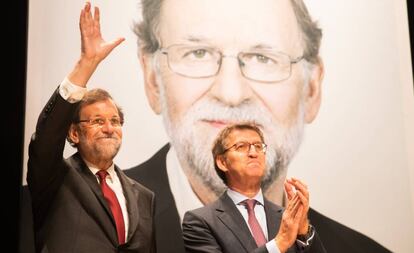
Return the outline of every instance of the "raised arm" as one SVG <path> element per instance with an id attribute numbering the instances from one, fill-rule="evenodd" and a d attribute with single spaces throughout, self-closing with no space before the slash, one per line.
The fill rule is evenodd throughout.
<path id="1" fill-rule="evenodd" d="M 98 7 L 94 7 L 94 12 L 92 16 L 91 5 L 88 1 L 81 12 L 79 22 L 81 37 L 81 53 L 80 58 L 72 71 L 68 76 L 68 78 L 72 83 L 85 88 L 88 81 L 101 61 L 107 57 L 114 48 L 125 40 L 121 37 L 109 42 L 105 41 L 102 36 L 100 26 L 100 12 Z"/>
<path id="2" fill-rule="evenodd" d="M 69 103 L 60 93 L 60 86 L 53 94 L 43 109 L 38 119 L 36 127 L 36 131 L 32 136 L 29 147 L 29 154 L 27 180 L 30 190 L 35 212 L 41 215 L 46 215 L 49 205 L 61 183 L 67 167 L 64 162 L 63 155 L 66 139 L 73 115 L 77 107 L 76 103 Z M 85 7 L 81 11 L 79 24 L 80 24 L 82 43 L 81 57 L 73 70 L 67 77 L 74 84 L 84 87 L 100 62 L 118 45 L 124 40 L 122 37 L 111 42 L 106 42 L 102 37 L 100 29 L 99 13 L 99 9 L 95 8 L 94 14 L 92 17 L 90 3 L 86 3 Z"/>

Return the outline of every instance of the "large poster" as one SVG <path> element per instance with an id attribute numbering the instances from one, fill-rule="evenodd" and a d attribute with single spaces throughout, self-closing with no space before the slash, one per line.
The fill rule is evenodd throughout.
<path id="1" fill-rule="evenodd" d="M 305 0 L 311 17 L 318 22 L 323 34 L 321 42 L 320 55 L 324 64 L 324 76 L 321 87 L 321 106 L 314 121 L 306 125 L 303 140 L 287 171 L 287 175 L 299 178 L 307 183 L 311 194 L 311 207 L 325 215 L 372 238 L 394 252 L 411 252 L 410 238 L 414 238 L 414 108 L 414 102 L 406 3 L 402 0 L 332 1 Z M 126 121 L 123 129 L 124 137 L 122 148 L 115 162 L 123 169 L 131 168 L 147 160 L 169 141 L 161 115 L 157 115 L 150 107 L 144 87 L 144 78 L 138 58 L 137 38 L 132 30 L 135 22 L 141 20 L 139 0 L 107 1 L 100 0 L 91 2 L 101 8 L 101 28 L 105 38 L 109 40 L 122 36 L 127 39 L 99 67 L 90 82 L 89 88 L 100 87 L 108 90 L 124 109 Z M 30 136 L 34 131 L 37 117 L 49 97 L 73 66 L 78 58 L 80 51 L 80 38 L 78 26 L 78 14 L 84 3 L 80 1 L 61 1 L 44 0 L 30 1 L 25 146 L 25 165 L 27 161 L 27 149 Z M 184 6 L 180 6 L 184 12 L 192 12 Z M 66 155 L 74 152 L 69 146 Z"/>

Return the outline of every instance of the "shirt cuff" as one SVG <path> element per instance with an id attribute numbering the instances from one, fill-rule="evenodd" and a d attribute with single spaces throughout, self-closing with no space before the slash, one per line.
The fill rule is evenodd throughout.
<path id="1" fill-rule="evenodd" d="M 65 77 L 65 79 L 64 79 L 59 87 L 59 93 L 62 97 L 64 99 L 70 103 L 75 103 L 80 101 L 83 97 L 87 91 L 87 88 L 81 87 L 76 85 L 72 83 Z"/>
<path id="2" fill-rule="evenodd" d="M 265 246 L 269 253 L 280 253 L 280 251 L 277 246 L 275 240 L 270 240 L 272 241 L 267 242 Z"/>

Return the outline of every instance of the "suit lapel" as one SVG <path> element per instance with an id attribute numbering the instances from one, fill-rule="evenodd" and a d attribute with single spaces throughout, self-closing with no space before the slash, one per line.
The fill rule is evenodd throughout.
<path id="1" fill-rule="evenodd" d="M 266 214 L 266 219 L 268 230 L 268 240 L 274 239 L 279 229 L 282 217 L 283 211 L 283 209 L 279 206 L 272 203 L 266 199 L 264 199 L 264 206 Z M 288 249 L 287 253 L 292 253 L 296 252 L 295 249 L 295 244 L 294 242 L 293 246 Z"/>
<path id="2" fill-rule="evenodd" d="M 162 252 L 173 252 L 178 253 L 185 252 L 184 247 L 184 243 L 182 238 L 181 223 L 173 195 L 170 188 L 166 167 L 166 157 L 170 147 L 168 143 L 147 161 L 135 168 L 123 171 L 127 176 L 134 179 L 148 188 L 155 193 L 155 217 L 154 215 L 157 251 Z"/>
<path id="3" fill-rule="evenodd" d="M 128 234 L 127 239 L 131 237 L 139 223 L 139 214 L 138 203 L 139 193 L 135 186 L 133 188 L 133 184 L 120 169 L 116 166 L 115 165 L 115 169 L 120 180 L 126 200 L 128 216 L 129 218 L 129 223 Z"/>
<path id="4" fill-rule="evenodd" d="M 82 196 L 84 199 L 84 207 L 88 212 L 103 228 L 103 229 L 107 234 L 109 238 L 113 241 L 114 245 L 118 244 L 118 241 L 116 231 L 116 225 L 110 209 L 104 197 L 97 180 L 96 177 L 89 169 L 78 153 L 77 153 L 67 160 L 74 169 L 78 171 L 77 175 L 80 175 L 88 187 L 90 189 L 84 189 L 79 185 L 78 191 L 78 196 Z M 92 191 L 92 195 L 84 193 L 89 190 Z M 97 198 L 99 205 L 95 205 Z M 95 198 L 92 197 L 94 194 Z"/>
<path id="5" fill-rule="evenodd" d="M 268 232 L 268 240 L 269 240 L 275 237 L 279 229 L 282 216 L 282 210 L 284 210 L 280 207 L 275 205 L 266 199 L 264 199 L 264 207 L 266 215 L 266 219 Z"/>
<path id="6" fill-rule="evenodd" d="M 225 224 L 238 239 L 240 243 L 246 250 L 247 253 L 253 250 L 257 247 L 256 243 L 244 219 L 235 205 L 226 192 L 219 198 L 219 201 L 216 210 L 218 218 Z"/>

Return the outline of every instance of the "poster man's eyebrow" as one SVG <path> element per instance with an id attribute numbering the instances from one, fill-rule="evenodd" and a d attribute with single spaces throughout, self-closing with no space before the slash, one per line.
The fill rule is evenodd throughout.
<path id="1" fill-rule="evenodd" d="M 209 38 L 202 36 L 190 35 L 186 37 L 183 39 L 189 42 L 196 43 L 202 43 L 209 44 L 211 43 L 210 39 L 207 39 Z"/>
<path id="2" fill-rule="evenodd" d="M 269 50 L 274 51 L 279 49 L 274 45 L 272 45 L 264 43 L 262 43 L 254 45 L 248 49 L 253 50 Z"/>

